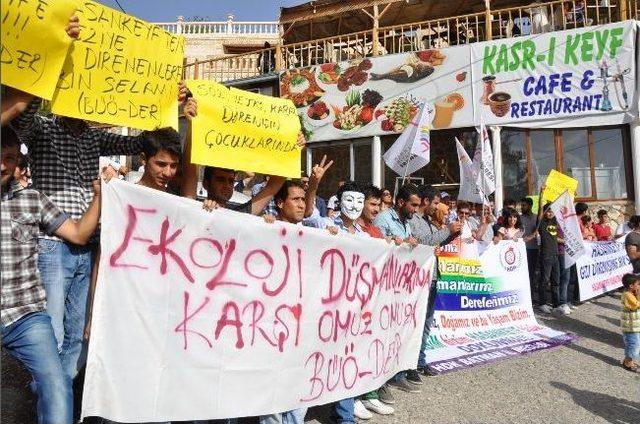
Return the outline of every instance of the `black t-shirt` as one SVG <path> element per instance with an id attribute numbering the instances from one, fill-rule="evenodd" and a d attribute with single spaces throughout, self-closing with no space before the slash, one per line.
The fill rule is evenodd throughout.
<path id="1" fill-rule="evenodd" d="M 625 246 L 636 246 L 637 251 L 640 251 L 640 234 L 634 231 L 626 235 L 625 242 Z M 633 273 L 640 273 L 640 259 L 636 259 L 631 261 L 633 268 Z"/>
<path id="2" fill-rule="evenodd" d="M 539 232 L 541 245 L 540 246 L 540 254 L 544 257 L 558 257 L 558 236 L 559 230 L 556 218 L 550 219 L 543 218 L 540 223 Z"/>
<path id="3" fill-rule="evenodd" d="M 250 199 L 248 202 L 241 204 L 235 203 L 231 203 L 231 202 L 227 204 L 227 209 L 243 213 L 246 213 L 251 214 L 252 212 L 252 202 Z"/>

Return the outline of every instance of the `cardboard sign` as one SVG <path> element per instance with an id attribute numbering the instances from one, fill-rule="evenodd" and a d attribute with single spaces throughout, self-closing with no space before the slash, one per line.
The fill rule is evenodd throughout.
<path id="1" fill-rule="evenodd" d="M 577 180 L 569 176 L 552 169 L 548 175 L 545 184 L 545 189 L 542 195 L 542 206 L 548 202 L 554 202 L 563 192 L 568 191 L 572 197 L 575 197 L 578 184 Z"/>
<path id="2" fill-rule="evenodd" d="M 415 368 L 421 341 L 435 259 L 432 246 L 396 246 L 383 240 L 349 235 L 335 236 L 323 230 L 278 222 L 268 225 L 260 218 L 227 210 L 203 211 L 201 203 L 113 179 L 103 186 L 103 205 L 100 270 L 96 290 L 83 401 L 83 416 L 100 416 L 118 422 L 149 422 L 186 421 L 262 415 L 333 402 L 377 389 L 399 371 Z"/>
<path id="3" fill-rule="evenodd" d="M 147 130 L 170 126 L 178 129 L 178 84 L 182 77 L 182 67 L 184 52 L 184 38 L 172 35 L 161 28 L 92 1 L 80 1 L 78 13 L 81 25 L 80 39 L 73 44 L 63 68 L 52 103 L 52 111 L 56 114 L 103 123 Z"/>
<path id="4" fill-rule="evenodd" d="M 280 176 L 299 178 L 301 166 L 301 150 L 297 145 L 300 124 L 295 108 L 290 100 L 276 98 L 233 88 L 228 89 L 222 85 L 212 81 L 191 80 L 186 82 L 198 103 L 198 115 L 192 122 L 192 162 L 202 165 L 207 165 Z"/>
<path id="5" fill-rule="evenodd" d="M 47 100 L 52 98 L 63 64 L 72 40 L 65 32 L 65 28 L 76 6 L 74 2 L 66 1 L 49 2 L 34 0 L 23 0 L 19 1 L 1 0 L 2 31 L 0 61 L 0 72 L 2 84 L 21 90 Z"/>

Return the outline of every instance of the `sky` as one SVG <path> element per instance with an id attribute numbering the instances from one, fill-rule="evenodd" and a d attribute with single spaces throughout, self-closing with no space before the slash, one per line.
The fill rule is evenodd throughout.
<path id="1" fill-rule="evenodd" d="M 174 0 L 118 0 L 123 9 L 129 14 L 150 22 L 174 22 L 180 14 L 186 19 L 196 17 L 202 18 L 213 21 L 225 21 L 228 13 L 234 13 L 236 21 L 278 21 L 280 7 L 286 7 L 304 3 L 306 0 L 192 0 L 188 1 Z M 105 5 L 120 10 L 115 0 L 96 0 Z"/>

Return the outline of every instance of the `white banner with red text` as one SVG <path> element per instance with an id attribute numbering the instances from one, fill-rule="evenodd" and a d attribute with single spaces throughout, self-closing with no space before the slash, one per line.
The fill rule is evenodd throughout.
<path id="1" fill-rule="evenodd" d="M 99 416 L 120 422 L 180 421 L 261 415 L 332 402 L 377 389 L 397 372 L 416 367 L 435 259 L 432 248 L 389 245 L 383 240 L 354 236 L 334 236 L 325 231 L 282 223 L 266 224 L 259 218 L 225 210 L 203 211 L 200 203 L 123 182 L 113 181 L 103 186 L 103 208 L 100 271 L 96 290 L 83 401 L 83 416 Z"/>
<path id="2" fill-rule="evenodd" d="M 435 300 L 434 320 L 426 348 L 426 359 L 430 373 L 439 374 L 480 365 L 515 356 L 568 343 L 573 339 L 572 335 L 550 329 L 539 324 L 533 314 L 527 266 L 526 248 L 524 242 L 502 241 L 497 244 L 485 244 L 478 242 L 465 243 L 458 238 L 443 248 L 438 257 L 439 275 Z"/>
<path id="3" fill-rule="evenodd" d="M 579 284 L 579 289 L 580 301 L 585 301 L 606 293 L 616 289 L 622 287 L 622 276 L 627 273 L 632 273 L 633 269 L 626 251 L 623 237 L 618 241 L 584 242 L 586 250 L 585 254 L 579 258 L 576 263 L 576 268 Z"/>

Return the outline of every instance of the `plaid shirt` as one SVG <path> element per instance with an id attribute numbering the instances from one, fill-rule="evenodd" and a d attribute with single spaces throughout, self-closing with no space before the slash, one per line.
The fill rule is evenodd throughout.
<path id="1" fill-rule="evenodd" d="M 45 310 L 46 304 L 46 298 L 44 289 L 41 283 L 37 265 L 38 234 L 40 229 L 49 235 L 54 232 L 67 220 L 68 216 L 45 196 L 38 191 L 24 188 L 16 181 L 12 180 L 8 190 L 2 193 L 1 214 L 1 320 L 2 326 L 8 326 L 27 314 Z"/>
<path id="2" fill-rule="evenodd" d="M 42 101 L 36 98 L 29 106 L 25 112 L 11 122 L 22 142 L 27 144 L 32 162 L 31 167 L 33 186 L 47 196 L 73 219 L 78 220 L 84 215 L 93 197 L 92 181 L 99 176 L 99 156 L 126 155 L 136 155 L 142 150 L 142 138 L 118 135 L 89 127 L 74 135 L 59 117 L 51 118 L 35 115 Z M 43 237 L 58 240 L 56 237 Z"/>

